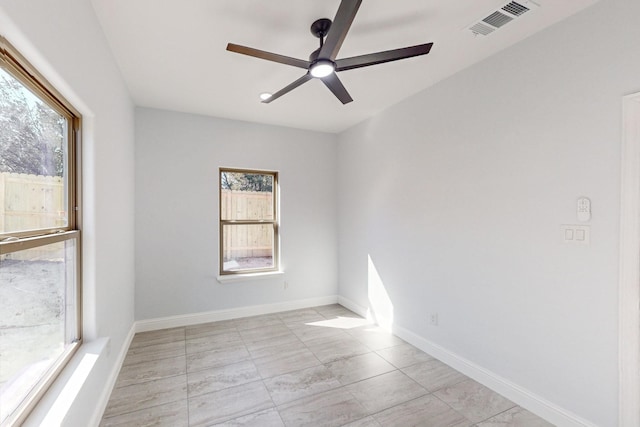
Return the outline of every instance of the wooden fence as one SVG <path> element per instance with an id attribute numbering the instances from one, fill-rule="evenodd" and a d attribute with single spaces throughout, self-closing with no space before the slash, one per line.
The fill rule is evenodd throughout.
<path id="1" fill-rule="evenodd" d="M 58 227 L 64 225 L 65 215 L 65 195 L 63 178 L 58 177 L 5 173 L 0 173 L 0 232 Z M 263 225 L 234 225 L 225 230 L 223 243 L 227 260 L 243 258 L 268 257 L 273 256 L 273 227 L 269 224 Z M 273 193 L 223 190 L 220 199 L 222 206 L 221 212 L 224 219 L 271 219 L 273 214 Z M 39 258 L 47 258 L 45 249 Z M 13 254 L 12 259 L 18 259 L 20 254 Z"/>
<path id="2" fill-rule="evenodd" d="M 0 232 L 10 232 L 15 231 L 58 227 L 63 226 L 66 217 L 64 183 L 62 177 L 42 176 L 22 174 L 0 173 Z"/>
<path id="3" fill-rule="evenodd" d="M 62 177 L 6 173 L 2 172 L 0 176 L 0 232 L 9 232 L 58 227 L 63 226 L 66 216 L 64 182 Z M 26 260 L 49 260 L 60 257 L 60 245 L 56 244 L 32 250 L 3 255 L 3 259 Z"/>
<path id="4" fill-rule="evenodd" d="M 224 261 L 234 260 L 242 258 L 271 257 L 273 245 L 273 227 L 270 223 L 262 225 L 231 225 L 225 226 L 223 242 L 224 254 Z M 222 219 L 251 220 L 273 218 L 273 193 L 257 192 L 222 190 L 220 199 Z"/>

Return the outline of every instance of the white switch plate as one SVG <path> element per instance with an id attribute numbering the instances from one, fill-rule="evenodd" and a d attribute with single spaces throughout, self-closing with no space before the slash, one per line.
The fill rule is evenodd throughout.
<path id="1" fill-rule="evenodd" d="M 563 224 L 561 227 L 561 237 L 564 242 L 569 244 L 584 245 L 590 245 L 590 226 L 583 225 L 579 225 Z"/>

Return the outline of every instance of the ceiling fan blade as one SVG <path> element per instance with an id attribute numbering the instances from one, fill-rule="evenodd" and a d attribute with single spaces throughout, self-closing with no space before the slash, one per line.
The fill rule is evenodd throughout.
<path id="1" fill-rule="evenodd" d="M 343 104 L 346 104 L 353 101 L 353 100 L 340 80 L 336 74 L 332 73 L 330 75 L 320 79 Z"/>
<path id="2" fill-rule="evenodd" d="M 319 58 L 328 59 L 334 61 L 343 43 L 362 1 L 363 0 L 342 0 L 335 17 L 332 23 L 326 38 L 318 56 Z"/>
<path id="3" fill-rule="evenodd" d="M 284 88 L 275 93 L 270 97 L 262 101 L 262 103 L 269 103 L 282 96 L 303 84 L 313 77 L 308 73 L 290 84 Z"/>
<path id="4" fill-rule="evenodd" d="M 336 72 L 374 65 L 413 57 L 428 54 L 432 47 L 433 43 L 429 43 L 419 45 L 386 51 L 369 54 L 353 57 L 340 59 L 336 61 Z"/>
<path id="5" fill-rule="evenodd" d="M 305 69 L 309 68 L 311 62 L 303 60 L 281 55 L 244 46 L 228 43 L 227 50 L 233 52 L 242 54 L 283 64 Z"/>

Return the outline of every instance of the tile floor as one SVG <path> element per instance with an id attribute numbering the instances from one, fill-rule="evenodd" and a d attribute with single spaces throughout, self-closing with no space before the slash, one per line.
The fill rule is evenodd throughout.
<path id="1" fill-rule="evenodd" d="M 135 334 L 102 420 L 101 426 L 254 426 L 258 427 L 293 426 L 338 426 L 361 427 L 369 426 L 496 427 L 546 427 L 551 425 L 499 395 L 396 337 L 381 330 L 340 305 L 331 305 L 280 313 Z"/>

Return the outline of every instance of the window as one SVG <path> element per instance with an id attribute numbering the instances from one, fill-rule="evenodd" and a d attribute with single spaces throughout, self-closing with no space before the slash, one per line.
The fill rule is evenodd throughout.
<path id="1" fill-rule="evenodd" d="M 77 348 L 81 340 L 80 295 L 80 244 L 76 147 L 80 126 L 80 115 L 0 36 L 0 424 L 7 425 L 20 424 Z"/>
<path id="2" fill-rule="evenodd" d="M 279 269 L 278 256 L 278 225 L 277 204 L 278 172 L 229 169 L 220 169 L 219 183 L 220 207 L 220 275 L 274 271 Z"/>

